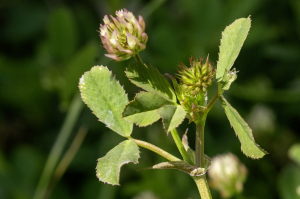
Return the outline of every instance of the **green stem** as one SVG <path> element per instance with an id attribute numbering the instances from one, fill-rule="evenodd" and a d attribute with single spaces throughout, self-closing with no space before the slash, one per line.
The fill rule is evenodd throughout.
<path id="1" fill-rule="evenodd" d="M 190 164 L 193 165 L 193 163 L 189 157 L 186 150 L 185 149 L 179 136 L 175 127 L 171 132 L 171 133 L 176 145 L 184 160 Z"/>
<path id="2" fill-rule="evenodd" d="M 206 114 L 204 114 L 198 122 L 197 124 L 196 122 L 196 140 L 195 144 L 196 160 L 195 159 L 196 166 L 200 167 L 204 167 L 204 130 L 206 118 Z"/>
<path id="3" fill-rule="evenodd" d="M 196 122 L 196 141 L 195 146 L 196 144 L 195 150 L 196 154 L 196 158 L 195 162 L 197 167 L 201 167 L 203 168 L 205 163 L 204 154 L 204 130 L 206 118 L 207 114 L 205 113 L 201 115 L 200 120 L 199 119 L 197 124 Z M 210 192 L 208 184 L 206 178 L 206 174 L 205 174 L 201 176 L 197 176 L 193 177 L 194 180 L 197 185 L 201 198 L 202 199 L 210 199 L 212 198 Z"/>
<path id="4" fill-rule="evenodd" d="M 138 53 L 133 56 L 137 62 L 141 63 L 142 65 L 143 63 L 143 62 L 141 58 Z"/>
<path id="5" fill-rule="evenodd" d="M 74 98 L 71 104 L 62 127 L 61 128 L 57 138 L 54 144 L 48 157 L 44 168 L 40 178 L 33 198 L 36 199 L 41 199 L 45 197 L 46 191 L 48 187 L 51 177 L 61 155 L 64 147 L 69 137 L 81 111 L 83 106 L 83 104 L 79 94 L 77 94 Z"/>
<path id="6" fill-rule="evenodd" d="M 217 92 L 207 105 L 206 108 L 202 111 L 207 114 L 213 106 L 214 104 L 217 100 L 219 96 L 219 93 Z"/>
<path id="7" fill-rule="evenodd" d="M 128 138 L 134 141 L 138 146 L 145 148 L 154 152 L 169 160 L 170 161 L 181 161 L 181 160 L 167 152 L 156 146 L 147 142 L 131 138 Z"/>
<path id="8" fill-rule="evenodd" d="M 202 199 L 212 199 L 212 198 L 208 184 L 206 178 L 206 174 L 205 174 L 201 176 L 194 176 L 193 178 L 198 188 L 201 198 Z"/>

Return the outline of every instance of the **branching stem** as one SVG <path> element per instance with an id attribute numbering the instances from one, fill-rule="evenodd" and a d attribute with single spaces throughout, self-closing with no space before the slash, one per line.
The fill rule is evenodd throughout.
<path id="1" fill-rule="evenodd" d="M 201 198 L 202 199 L 212 199 L 212 198 L 208 184 L 206 178 L 206 174 L 205 174 L 201 176 L 194 176 L 193 178 L 198 188 Z"/>
<path id="2" fill-rule="evenodd" d="M 128 138 L 134 141 L 138 146 L 145 148 L 152 151 L 165 158 L 169 160 L 170 161 L 181 161 L 180 159 L 174 156 L 158 147 L 154 145 L 147 142 L 131 138 Z"/>
<path id="3" fill-rule="evenodd" d="M 200 118 L 196 124 L 196 141 L 195 145 L 196 145 L 195 149 L 196 155 L 196 161 L 195 159 L 196 166 L 201 167 L 203 168 L 204 166 L 204 141 L 204 130 L 207 113 L 203 113 Z M 193 177 L 194 180 L 197 185 L 201 198 L 202 199 L 212 199 L 208 184 L 206 178 L 206 174 L 205 174 L 201 176 L 197 176 Z"/>
<path id="4" fill-rule="evenodd" d="M 176 128 L 172 130 L 171 133 L 176 145 L 184 160 L 190 164 L 193 165 L 193 163 L 189 157 L 186 151 L 178 134 Z"/>
<path id="5" fill-rule="evenodd" d="M 219 96 L 219 93 L 217 92 L 207 105 L 206 108 L 202 111 L 207 114 L 213 106 L 214 104 L 217 100 Z"/>

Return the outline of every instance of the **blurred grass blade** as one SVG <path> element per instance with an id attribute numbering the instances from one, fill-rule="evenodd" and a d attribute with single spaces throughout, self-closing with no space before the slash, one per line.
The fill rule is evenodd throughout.
<path id="1" fill-rule="evenodd" d="M 38 183 L 33 199 L 43 199 L 45 195 L 49 182 L 60 157 L 73 128 L 83 107 L 83 104 L 79 94 L 76 94 L 70 106 L 66 116 L 65 120 L 56 140 L 52 148 L 48 157 L 44 168 Z"/>
<path id="2" fill-rule="evenodd" d="M 46 194 L 46 197 L 44 198 L 49 198 L 49 197 L 51 194 L 57 183 L 61 178 L 69 166 L 74 157 L 78 151 L 88 131 L 88 129 L 84 127 L 81 127 L 73 140 L 69 148 L 66 152 L 65 154 L 58 165 L 53 175 L 53 177 Z"/>

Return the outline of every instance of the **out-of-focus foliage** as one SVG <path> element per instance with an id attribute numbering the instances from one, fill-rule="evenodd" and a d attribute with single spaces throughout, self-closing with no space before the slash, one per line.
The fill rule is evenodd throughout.
<path id="1" fill-rule="evenodd" d="M 188 66 L 187 60 L 192 55 L 202 59 L 210 54 L 210 61 L 216 65 L 222 30 L 236 19 L 251 15 L 252 26 L 234 67 L 239 71 L 237 79 L 224 94 L 226 98 L 253 127 L 254 140 L 270 154 L 259 160 L 248 159 L 241 153 L 240 144 L 228 122 L 220 104 L 216 104 L 208 115 L 205 136 L 205 153 L 211 157 L 221 153 L 230 152 L 238 156 L 249 171 L 243 194 L 248 199 L 300 198 L 296 191 L 292 197 L 286 193 L 295 186 L 299 188 L 299 181 L 293 180 L 299 172 L 299 166 L 288 157 L 288 150 L 295 143 L 300 143 L 299 125 L 300 117 L 300 5 L 299 0 L 254 0 L 248 1 L 224 0 L 183 0 L 164 1 L 160 0 L 124 0 L 54 1 L 22 0 L 4 1 L 0 2 L 0 168 L 0 198 L 7 199 L 32 198 L 43 166 L 64 119 L 71 100 L 78 91 L 79 78 L 94 65 L 107 65 L 127 92 L 130 101 L 139 89 L 129 82 L 124 73 L 125 68 L 135 61 L 114 62 L 103 56 L 105 52 L 101 45 L 98 30 L 103 17 L 123 8 L 143 16 L 146 24 L 146 31 L 149 38 L 146 49 L 140 53 L 143 61 L 156 67 L 163 73 L 175 74 L 179 61 Z M 64 176 L 54 189 L 50 198 L 99 198 L 103 199 L 126 198 L 145 198 L 145 192 L 153 198 L 199 198 L 196 186 L 188 175 L 174 170 L 156 170 L 136 171 L 141 168 L 156 164 L 166 160 L 142 148 L 138 164 L 129 164 L 122 168 L 120 187 L 108 185 L 98 181 L 95 175 L 96 160 L 103 156 L 123 139 L 99 122 L 89 109 L 85 108 L 74 128 L 74 135 L 82 124 L 90 129 L 81 147 Z M 171 137 L 164 132 L 161 121 L 148 127 L 134 128 L 132 136 L 138 139 L 146 140 L 179 157 L 181 157 Z M 189 126 L 187 120 L 178 129 L 180 136 L 189 127 L 189 143 L 194 143 L 195 126 Z M 261 115 L 263 110 L 265 123 L 255 122 L 255 114 Z M 219 192 L 213 192 L 213 198 L 220 198 Z M 215 92 L 209 92 L 210 99 Z M 264 107 L 260 112 L 257 107 Z M 217 90 L 216 85 L 211 86 Z"/>

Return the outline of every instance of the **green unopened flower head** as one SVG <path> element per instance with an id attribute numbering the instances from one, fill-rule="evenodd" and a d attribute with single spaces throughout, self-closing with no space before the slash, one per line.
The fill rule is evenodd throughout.
<path id="1" fill-rule="evenodd" d="M 180 82 L 177 90 L 176 90 L 178 98 L 180 102 L 184 107 L 188 114 L 189 119 L 195 121 L 196 112 L 200 112 L 204 105 L 205 107 L 205 102 L 207 94 L 207 88 L 212 85 L 216 72 L 212 65 L 209 62 L 209 56 L 204 64 L 202 59 L 199 60 L 191 56 L 190 61 L 190 68 L 186 67 L 183 63 L 180 63 L 177 77 L 179 78 Z"/>
<path id="2" fill-rule="evenodd" d="M 210 169 L 208 170 L 208 174 L 210 178 L 210 183 L 212 187 L 219 190 L 223 198 L 229 198 L 243 191 L 243 184 L 245 181 L 247 177 L 247 169 L 244 164 L 242 164 L 236 156 L 230 153 L 226 154 L 217 156 L 212 159 L 212 161 Z"/>
<path id="3" fill-rule="evenodd" d="M 100 37 L 104 47 L 109 54 L 104 55 L 108 57 L 117 61 L 121 61 L 126 60 L 130 58 L 134 55 L 146 48 L 146 44 L 148 40 L 148 36 L 145 32 L 145 23 L 142 17 L 140 15 L 138 21 L 133 14 L 125 9 L 118 11 L 116 11 L 116 18 L 110 15 L 111 21 L 106 14 L 103 20 L 105 25 L 100 24 Z"/>

